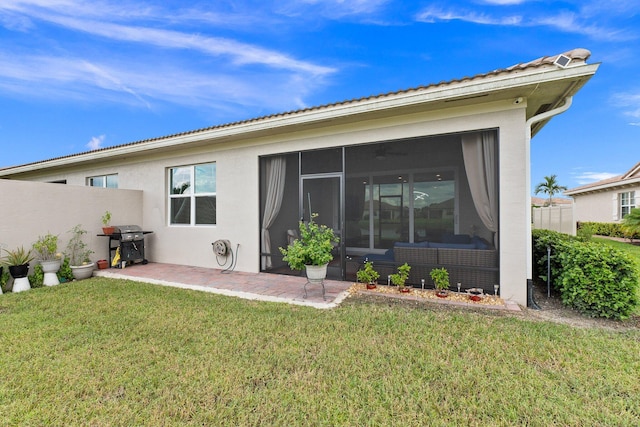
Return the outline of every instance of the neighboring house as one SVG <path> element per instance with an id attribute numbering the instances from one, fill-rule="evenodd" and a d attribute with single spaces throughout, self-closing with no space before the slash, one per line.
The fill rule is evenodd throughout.
<path id="1" fill-rule="evenodd" d="M 531 199 L 531 203 L 532 207 L 549 207 L 549 198 L 536 197 L 532 196 Z M 569 198 L 558 198 L 554 197 L 551 202 L 551 206 L 558 206 L 571 205 L 573 202 L 573 200 Z"/>
<path id="2" fill-rule="evenodd" d="M 565 195 L 573 197 L 575 205 L 575 220 L 579 222 L 618 222 L 634 208 L 638 207 L 637 198 L 640 194 L 640 163 L 638 163 L 625 174 L 564 191 Z"/>
<path id="3" fill-rule="evenodd" d="M 84 185 L 112 186 L 143 191 L 142 228 L 154 231 L 154 244 L 146 251 L 150 261 L 212 267 L 216 266 L 210 243 L 227 238 L 236 252 L 236 270 L 251 272 L 289 272 L 277 248 L 287 244 L 287 230 L 296 229 L 298 221 L 317 211 L 319 221 L 331 226 L 342 238 L 329 272 L 333 278 L 351 279 L 356 261 L 366 254 L 384 254 L 398 242 L 443 242 L 445 235 L 466 247 L 471 234 L 483 242 L 484 247 L 497 253 L 495 265 L 501 296 L 526 305 L 527 280 L 531 278 L 530 139 L 554 116 L 569 108 L 572 98 L 595 73 L 600 64 L 586 64 L 590 52 L 583 48 L 471 77 L 380 95 L 279 114 L 32 163 L 0 170 L 0 178 Z M 456 249 L 447 254 L 455 259 Z"/>

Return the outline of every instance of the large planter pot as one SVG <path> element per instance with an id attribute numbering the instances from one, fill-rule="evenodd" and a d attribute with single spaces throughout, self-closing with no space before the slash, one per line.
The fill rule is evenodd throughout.
<path id="1" fill-rule="evenodd" d="M 9 271 L 11 275 L 14 279 L 12 290 L 15 293 L 25 291 L 31 289 L 29 280 L 28 278 L 29 264 L 25 264 L 17 266 L 9 266 Z"/>
<path id="2" fill-rule="evenodd" d="M 23 278 L 28 276 L 29 266 L 29 264 L 22 264 L 24 265 L 13 266 L 9 266 L 9 271 L 11 275 L 14 279 Z"/>
<path id="3" fill-rule="evenodd" d="M 91 263 L 78 266 L 70 266 L 74 279 L 79 280 L 85 279 L 91 277 L 93 273 L 95 267 L 95 263 Z"/>
<path id="4" fill-rule="evenodd" d="M 60 283 L 56 274 L 60 268 L 61 264 L 61 260 L 48 260 L 46 261 L 40 261 L 41 266 L 44 273 L 44 277 L 43 284 L 46 286 L 54 286 Z"/>
<path id="5" fill-rule="evenodd" d="M 311 283 L 315 283 L 322 282 L 326 277 L 328 264 L 325 264 L 321 266 L 310 265 L 306 265 L 306 272 L 307 278 Z"/>

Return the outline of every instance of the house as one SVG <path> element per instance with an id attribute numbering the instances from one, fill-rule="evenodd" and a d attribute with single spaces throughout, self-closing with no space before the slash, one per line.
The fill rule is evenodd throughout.
<path id="1" fill-rule="evenodd" d="M 575 220 L 579 222 L 618 222 L 632 209 L 637 207 L 636 198 L 640 191 L 640 163 L 636 163 L 629 171 L 622 175 L 567 190 L 563 194 L 573 197 L 575 206 L 574 210 Z"/>
<path id="2" fill-rule="evenodd" d="M 573 97 L 596 72 L 600 64 L 588 64 L 589 50 L 577 49 L 559 55 L 549 56 L 483 74 L 380 95 L 319 106 L 56 158 L 0 170 L 0 178 L 45 182 L 61 182 L 71 186 L 98 185 L 142 192 L 141 219 L 143 228 L 154 232 L 153 244 L 146 250 L 149 261 L 211 267 L 217 265 L 210 246 L 219 239 L 228 240 L 235 255 L 236 271 L 290 273 L 277 248 L 287 244 L 287 230 L 296 229 L 298 221 L 318 212 L 318 221 L 332 227 L 342 238 L 328 272 L 333 279 L 351 279 L 357 265 L 367 254 L 387 255 L 398 243 L 442 246 L 438 261 L 453 268 L 478 245 L 493 252 L 484 268 L 493 274 L 503 297 L 526 305 L 527 280 L 531 278 L 530 140 L 551 118 L 569 108 Z M 463 289 L 475 283 L 462 283 Z M 471 271 L 477 267 L 461 266 Z"/>

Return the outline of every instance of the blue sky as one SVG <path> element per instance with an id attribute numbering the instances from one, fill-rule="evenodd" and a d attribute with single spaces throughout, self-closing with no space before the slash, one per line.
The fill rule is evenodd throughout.
<path id="1" fill-rule="evenodd" d="M 532 141 L 532 187 L 546 175 L 557 174 L 560 184 L 573 187 L 626 172 L 640 160 L 640 0 L 605 1 L 601 0 L 540 1 L 534 0 L 419 1 L 366 0 L 156 1 L 100 0 L 1 0 L 0 5 L 0 168 L 286 111 L 372 95 L 473 75 L 581 47 L 592 51 L 589 63 L 602 62 L 600 70 L 575 98 L 570 110 L 552 120 Z"/>

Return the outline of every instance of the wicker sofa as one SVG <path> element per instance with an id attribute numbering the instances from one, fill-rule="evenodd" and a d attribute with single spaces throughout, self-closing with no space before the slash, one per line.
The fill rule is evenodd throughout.
<path id="1" fill-rule="evenodd" d="M 470 244 L 458 243 L 423 242 L 414 244 L 404 243 L 398 243 L 384 255 L 367 255 L 364 260 L 373 262 L 374 267 L 383 278 L 396 271 L 397 266 L 407 263 L 412 267 L 408 281 L 409 284 L 420 285 L 423 278 L 427 287 L 433 286 L 429 273 L 434 268 L 445 267 L 449 273 L 451 289 L 456 289 L 456 284 L 460 281 L 462 289 L 477 287 L 483 288 L 487 292 L 494 293 L 493 285 L 499 283 L 498 255 L 496 249 L 483 247 L 482 248 L 474 247 Z"/>

